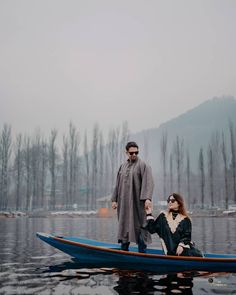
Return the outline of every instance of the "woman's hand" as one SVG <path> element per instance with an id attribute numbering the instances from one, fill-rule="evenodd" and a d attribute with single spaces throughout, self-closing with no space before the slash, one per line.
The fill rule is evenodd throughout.
<path id="1" fill-rule="evenodd" d="M 152 212 L 152 203 L 148 198 L 145 202 L 144 208 L 145 207 L 146 214 L 151 214 Z"/>
<path id="2" fill-rule="evenodd" d="M 178 256 L 182 254 L 183 250 L 184 250 L 182 246 L 179 245 L 177 248 L 176 253 Z"/>
<path id="3" fill-rule="evenodd" d="M 152 202 L 148 199 L 145 200 L 145 206 L 144 204 L 145 210 L 146 210 L 150 208 L 151 208 L 152 204 Z"/>
<path id="4" fill-rule="evenodd" d="M 117 202 L 112 202 L 112 209 L 115 209 L 113 210 L 117 209 Z"/>
<path id="5" fill-rule="evenodd" d="M 146 209 L 145 208 L 146 214 L 151 214 L 152 212 L 152 208 L 150 207 Z"/>

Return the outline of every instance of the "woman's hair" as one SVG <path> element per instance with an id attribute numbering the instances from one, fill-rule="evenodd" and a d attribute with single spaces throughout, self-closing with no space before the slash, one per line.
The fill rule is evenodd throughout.
<path id="1" fill-rule="evenodd" d="M 189 217 L 189 216 L 186 209 L 183 197 L 179 194 L 175 193 L 173 193 L 168 197 L 169 199 L 172 195 L 178 203 L 179 205 L 179 213 L 185 216 Z"/>

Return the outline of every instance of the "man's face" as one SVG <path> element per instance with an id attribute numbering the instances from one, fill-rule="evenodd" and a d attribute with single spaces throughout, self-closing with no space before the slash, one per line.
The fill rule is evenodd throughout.
<path id="1" fill-rule="evenodd" d="M 139 154 L 138 148 L 134 147 L 130 147 L 128 151 L 126 153 L 130 161 L 135 161 L 137 158 L 138 152 Z"/>

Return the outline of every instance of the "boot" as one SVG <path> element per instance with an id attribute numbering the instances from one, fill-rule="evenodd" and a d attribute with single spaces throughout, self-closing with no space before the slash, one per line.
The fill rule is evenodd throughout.
<path id="1" fill-rule="evenodd" d="M 121 246 L 121 250 L 125 251 L 129 251 L 129 248 L 130 242 L 127 242 L 123 243 L 122 241 Z"/>
<path id="2" fill-rule="evenodd" d="M 141 253 L 146 253 L 146 250 L 147 246 L 145 242 L 144 241 L 142 234 L 140 233 L 138 241 L 138 251 Z"/>

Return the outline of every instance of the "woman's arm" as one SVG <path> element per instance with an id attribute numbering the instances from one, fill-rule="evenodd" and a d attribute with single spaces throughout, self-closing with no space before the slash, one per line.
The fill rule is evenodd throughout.
<path id="1" fill-rule="evenodd" d="M 184 245 L 186 245 L 190 244 L 191 240 L 192 225 L 190 220 L 188 217 L 184 219 L 183 224 L 183 230 L 181 235 L 180 242 L 181 243 Z"/>
<path id="2" fill-rule="evenodd" d="M 147 213 L 147 224 L 145 228 L 146 229 L 151 233 L 151 234 L 156 233 L 159 235 L 160 231 L 160 219 L 161 213 L 156 219 L 156 221 L 150 212 L 148 215 Z"/>
<path id="3" fill-rule="evenodd" d="M 181 255 L 185 247 L 186 248 L 190 248 L 191 236 L 192 227 L 191 222 L 189 218 L 185 218 L 183 222 L 183 228 L 180 239 L 176 252 L 177 255 Z"/>

